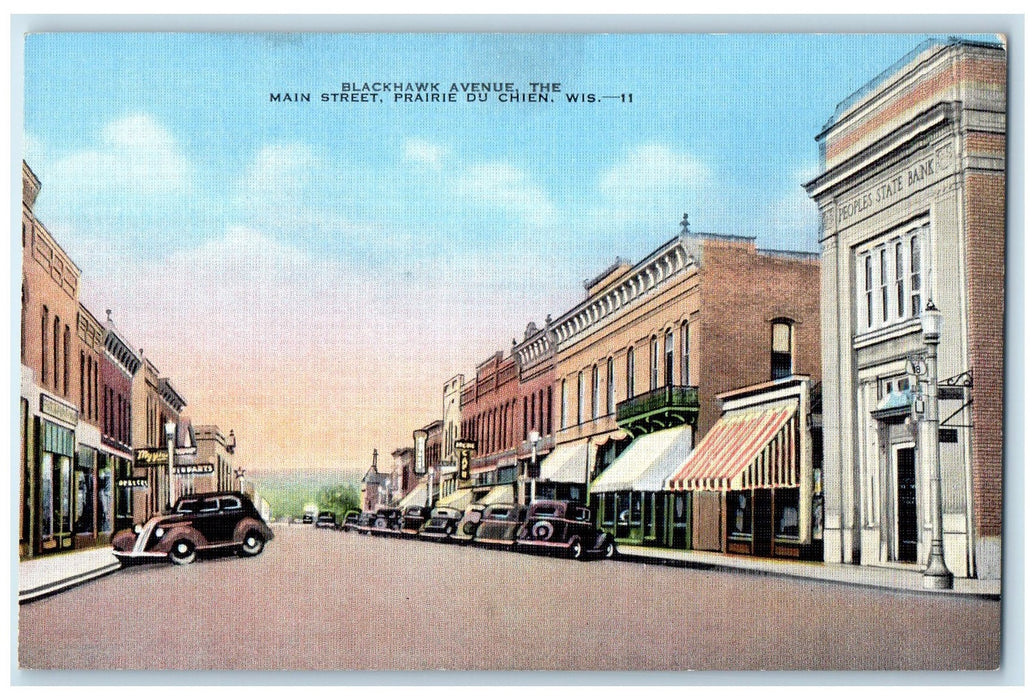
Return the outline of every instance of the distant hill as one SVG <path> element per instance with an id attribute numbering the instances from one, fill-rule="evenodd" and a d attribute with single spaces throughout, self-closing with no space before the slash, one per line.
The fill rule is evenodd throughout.
<path id="1" fill-rule="evenodd" d="M 255 483 L 260 495 L 268 501 L 274 518 L 283 516 L 300 517 L 306 504 L 316 503 L 321 490 L 327 487 L 352 484 L 358 492 L 361 487 L 360 478 L 355 472 L 327 469 L 323 470 L 288 469 L 271 471 L 248 471 L 246 478 Z"/>

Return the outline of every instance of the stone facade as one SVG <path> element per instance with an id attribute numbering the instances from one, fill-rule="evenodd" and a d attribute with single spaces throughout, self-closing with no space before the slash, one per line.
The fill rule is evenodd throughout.
<path id="1" fill-rule="evenodd" d="M 917 449 L 915 399 L 931 389 L 906 373 L 906 359 L 923 351 L 918 315 L 931 300 L 945 316 L 938 353 L 942 511 L 947 564 L 955 576 L 999 578 L 1002 492 L 1002 377 L 1006 98 L 1006 55 L 1002 46 L 962 41 L 928 42 L 845 101 L 817 138 L 825 157 L 825 172 L 805 186 L 821 210 L 824 423 L 825 558 L 829 561 L 914 566 L 927 562 L 932 530 L 931 459 Z"/>

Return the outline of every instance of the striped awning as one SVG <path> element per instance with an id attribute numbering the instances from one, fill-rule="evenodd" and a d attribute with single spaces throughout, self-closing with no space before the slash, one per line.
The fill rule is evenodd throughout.
<path id="1" fill-rule="evenodd" d="M 756 407 L 728 412 L 716 423 L 685 462 L 665 481 L 665 489 L 672 491 L 723 491 L 779 487 L 797 487 L 800 482 L 800 465 L 798 459 L 796 401 L 787 401 L 760 408 Z"/>

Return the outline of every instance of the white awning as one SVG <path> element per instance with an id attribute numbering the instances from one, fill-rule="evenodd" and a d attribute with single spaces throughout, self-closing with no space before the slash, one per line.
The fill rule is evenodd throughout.
<path id="1" fill-rule="evenodd" d="M 442 498 L 438 501 L 437 506 L 444 507 L 451 507 L 461 511 L 467 508 L 473 500 L 473 491 L 469 488 L 464 488 L 456 491 Z"/>
<path id="2" fill-rule="evenodd" d="M 538 481 L 547 481 L 563 483 L 585 483 L 587 474 L 588 442 L 581 441 L 557 446 L 542 462 L 540 466 Z"/>
<path id="3" fill-rule="evenodd" d="M 427 483 L 424 482 L 419 484 L 405 496 L 400 500 L 397 507 L 402 508 L 410 506 L 421 506 L 427 504 Z"/>
<path id="4" fill-rule="evenodd" d="M 619 456 L 590 486 L 590 493 L 629 491 L 659 492 L 663 490 L 666 478 L 687 460 L 693 449 L 693 428 L 686 424 L 637 437 Z"/>
<path id="5" fill-rule="evenodd" d="M 483 497 L 477 502 L 485 505 L 511 503 L 515 502 L 514 489 L 513 485 L 507 484 L 495 486 Z"/>

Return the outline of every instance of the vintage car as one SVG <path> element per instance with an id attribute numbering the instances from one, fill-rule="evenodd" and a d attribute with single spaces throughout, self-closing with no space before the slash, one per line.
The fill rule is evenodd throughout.
<path id="1" fill-rule="evenodd" d="M 265 543 L 273 539 L 274 534 L 245 494 L 233 491 L 192 494 L 179 498 L 170 512 L 154 516 L 145 523 L 117 533 L 112 540 L 114 555 L 123 563 L 167 559 L 177 564 L 191 564 L 200 553 L 225 551 L 238 553 L 245 556 L 255 556 L 263 551 Z"/>
<path id="2" fill-rule="evenodd" d="M 484 504 L 472 504 L 465 510 L 464 514 L 452 539 L 458 543 L 465 544 L 472 541 L 482 517 L 483 512 L 486 507 Z"/>
<path id="3" fill-rule="evenodd" d="M 451 540 L 456 533 L 463 515 L 461 511 L 448 507 L 440 507 L 432 510 L 430 517 L 421 527 L 418 536 L 422 538 L 435 539 L 442 541 Z"/>
<path id="4" fill-rule="evenodd" d="M 407 535 L 416 536 L 420 528 L 427 520 L 430 514 L 430 507 L 413 505 L 405 508 L 400 519 L 400 533 Z"/>
<path id="5" fill-rule="evenodd" d="M 360 514 L 354 527 L 355 531 L 361 534 L 370 534 L 377 516 L 377 513 L 372 511 L 365 511 Z"/>
<path id="6" fill-rule="evenodd" d="M 340 529 L 344 531 L 354 531 L 359 521 L 361 514 L 359 511 L 352 510 L 346 513 L 340 525 Z"/>
<path id="7" fill-rule="evenodd" d="M 402 513 L 400 509 L 384 507 L 377 510 L 370 528 L 370 534 L 396 534 L 400 531 Z"/>
<path id="8" fill-rule="evenodd" d="M 336 514 L 330 511 L 321 511 L 317 516 L 314 526 L 318 528 L 329 528 L 333 529 L 336 528 Z"/>
<path id="9" fill-rule="evenodd" d="M 481 521 L 476 530 L 474 537 L 474 542 L 489 546 L 511 548 L 516 543 L 518 531 L 525 520 L 527 510 L 525 506 L 514 504 L 494 504 L 486 507 L 482 514 Z"/>
<path id="10" fill-rule="evenodd" d="M 612 557 L 616 551 L 611 535 L 599 530 L 593 525 L 590 510 L 585 506 L 564 501 L 536 501 L 529 506 L 527 518 L 518 532 L 516 546 L 520 549 L 528 551 L 550 551 L 565 552 L 575 559 L 581 559 L 590 553 L 599 554 L 606 558 Z"/>

